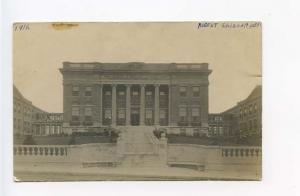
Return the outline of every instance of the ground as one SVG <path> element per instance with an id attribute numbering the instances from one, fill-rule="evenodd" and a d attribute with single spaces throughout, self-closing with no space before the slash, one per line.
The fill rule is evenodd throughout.
<path id="1" fill-rule="evenodd" d="M 51 165 L 47 164 L 26 164 L 22 163 L 22 165 L 15 164 L 14 173 L 16 181 L 82 181 L 109 180 L 174 180 L 244 180 L 259 180 L 261 177 L 253 172 L 241 171 L 199 171 L 190 169 L 167 167 L 134 167 L 117 167 L 113 168 L 99 167 L 84 168 L 79 165 L 61 165 L 55 164 Z"/>

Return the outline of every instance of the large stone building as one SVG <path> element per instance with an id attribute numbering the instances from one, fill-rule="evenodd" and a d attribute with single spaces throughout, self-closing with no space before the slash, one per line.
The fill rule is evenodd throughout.
<path id="1" fill-rule="evenodd" d="M 60 70 L 63 76 L 63 110 L 64 130 L 68 132 L 96 130 L 100 127 L 111 126 L 155 126 L 178 127 L 196 127 L 202 130 L 208 130 L 208 77 L 211 72 L 208 68 L 208 63 L 181 63 L 159 64 L 131 62 L 133 63 L 100 63 L 96 62 L 88 63 L 78 63 L 64 62 L 63 66 Z"/>
<path id="2" fill-rule="evenodd" d="M 21 136 L 27 135 L 40 136 L 54 135 L 58 135 L 63 133 L 62 127 L 63 117 L 62 113 L 49 113 L 33 105 L 32 102 L 25 98 L 17 88 L 13 84 L 13 131 L 14 135 Z"/>
<path id="3" fill-rule="evenodd" d="M 60 135 L 63 134 L 62 123 L 63 125 L 63 114 L 61 113 L 36 113 L 35 116 L 34 120 L 32 122 L 32 135 L 37 136 Z"/>
<path id="4" fill-rule="evenodd" d="M 262 86 L 258 84 L 251 92 L 248 97 L 243 100 L 239 102 L 233 107 L 220 114 L 225 115 L 231 115 L 233 120 L 232 123 L 232 131 L 236 133 L 241 138 L 256 137 L 260 138 L 262 133 Z"/>
<path id="5" fill-rule="evenodd" d="M 42 110 L 32 104 L 32 102 L 25 98 L 21 93 L 16 87 L 17 86 L 13 85 L 13 131 L 14 135 L 31 135 L 32 133 L 32 123 L 35 119 L 37 114 L 41 114 L 46 112 Z"/>
<path id="6" fill-rule="evenodd" d="M 237 119 L 234 113 L 226 112 L 221 113 L 209 114 L 209 132 L 208 136 L 213 137 L 235 137 L 238 135 L 238 131 L 237 127 L 238 123 L 238 117 Z"/>
<path id="7" fill-rule="evenodd" d="M 261 137 L 262 131 L 262 86 L 258 84 L 253 90 L 248 97 L 244 100 L 239 102 L 237 105 L 239 109 L 239 120 L 240 136 L 242 137 L 257 136 Z"/>
<path id="8" fill-rule="evenodd" d="M 25 99 L 18 89 L 14 86 L 13 87 L 13 130 L 14 135 L 21 135 L 28 134 L 31 130 L 32 108 L 32 104 L 29 100 Z"/>

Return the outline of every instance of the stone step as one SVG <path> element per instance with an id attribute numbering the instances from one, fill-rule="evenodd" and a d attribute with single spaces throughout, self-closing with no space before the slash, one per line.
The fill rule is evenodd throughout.
<path id="1" fill-rule="evenodd" d="M 145 166 L 149 167 L 150 166 L 162 166 L 166 164 L 164 159 L 159 155 L 159 146 L 160 142 L 153 133 L 155 127 L 145 126 L 131 127 L 127 127 L 122 129 L 117 145 L 119 150 L 118 151 L 120 165 L 128 167 L 133 167 L 137 166 L 141 167 Z"/>
<path id="2" fill-rule="evenodd" d="M 121 166 L 126 167 L 154 167 L 163 166 L 166 164 L 160 160 L 159 156 L 155 155 L 127 155 L 123 160 L 121 164 Z"/>

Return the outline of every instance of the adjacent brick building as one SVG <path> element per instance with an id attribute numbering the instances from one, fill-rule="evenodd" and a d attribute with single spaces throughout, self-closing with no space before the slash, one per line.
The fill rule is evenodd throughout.
<path id="1" fill-rule="evenodd" d="M 129 63 L 78 63 L 64 62 L 61 71 L 63 78 L 63 117 L 64 121 L 63 126 L 66 132 L 96 130 L 101 127 L 110 126 L 155 126 L 178 127 L 195 127 L 208 130 L 208 77 L 211 72 L 208 68 L 208 63 L 194 64 L 179 64 L 175 63 L 167 64 L 139 63 L 135 62 Z"/>
<path id="2" fill-rule="evenodd" d="M 31 135 L 32 133 L 32 121 L 34 121 L 37 114 L 41 114 L 46 112 L 34 106 L 31 101 L 27 100 L 15 86 L 14 84 L 13 86 L 13 133 L 16 135 Z"/>
<path id="3" fill-rule="evenodd" d="M 208 135 L 212 137 L 234 137 L 238 135 L 238 131 L 237 127 L 238 123 L 238 119 L 234 113 L 231 113 L 227 111 L 226 112 L 214 114 L 209 114 L 209 131 Z"/>
<path id="4" fill-rule="evenodd" d="M 57 135 L 61 135 L 63 132 L 62 126 L 63 122 L 63 114 L 61 113 L 36 113 L 35 116 L 35 118 L 32 123 L 32 135 L 37 136 Z"/>
<path id="5" fill-rule="evenodd" d="M 33 105 L 31 101 L 27 100 L 21 93 L 14 85 L 13 88 L 13 131 L 14 135 L 24 136 L 25 135 L 41 136 L 62 134 L 62 127 L 63 117 L 62 113 L 49 113 Z"/>
<path id="6" fill-rule="evenodd" d="M 261 137 L 262 131 L 262 86 L 258 85 L 254 89 L 246 99 L 238 103 L 237 106 L 239 110 L 239 122 L 240 136 L 242 137 L 257 136 Z"/>
<path id="7" fill-rule="evenodd" d="M 233 107 L 219 114 L 220 115 L 227 115 L 231 116 L 231 121 L 232 133 L 233 133 L 241 138 L 245 138 L 253 136 L 256 137 L 260 138 L 261 137 L 262 129 L 262 86 L 258 84 L 252 91 L 247 98 L 239 102 Z"/>

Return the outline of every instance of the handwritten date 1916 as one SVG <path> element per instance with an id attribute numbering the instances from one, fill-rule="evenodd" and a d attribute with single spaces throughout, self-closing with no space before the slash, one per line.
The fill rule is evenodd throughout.
<path id="1" fill-rule="evenodd" d="M 14 23 L 13 30 L 16 31 L 26 31 L 30 30 L 30 28 L 29 24 L 20 23 L 16 23 L 15 25 Z"/>

